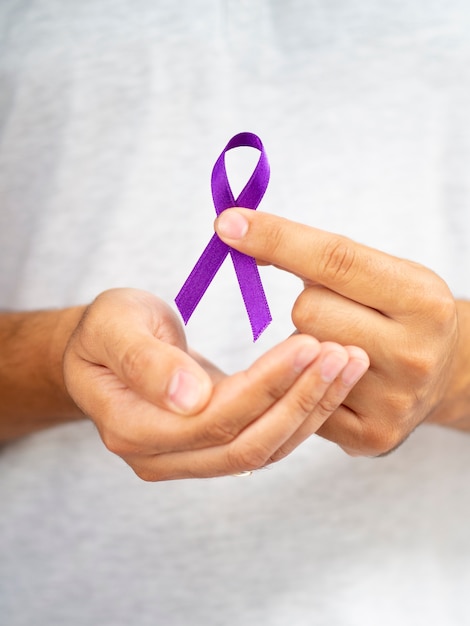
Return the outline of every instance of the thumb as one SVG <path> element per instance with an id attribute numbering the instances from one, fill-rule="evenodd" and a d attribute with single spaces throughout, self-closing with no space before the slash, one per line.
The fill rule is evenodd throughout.
<path id="1" fill-rule="evenodd" d="M 122 382 L 140 396 L 160 408 L 169 409 L 182 414 L 195 414 L 202 410 L 209 401 L 212 390 L 212 383 L 208 373 L 192 358 L 181 349 L 149 335 L 136 338 L 128 345 L 122 354 L 116 353 L 114 360 L 116 373 Z"/>
<path id="2" fill-rule="evenodd" d="M 81 322 L 69 347 L 78 357 L 99 368 L 99 372 L 108 376 L 108 392 L 117 387 L 116 391 L 124 385 L 138 396 L 161 408 L 172 410 L 182 414 L 192 414 L 200 412 L 208 402 L 212 392 L 212 384 L 209 374 L 187 352 L 184 331 L 176 315 L 167 304 L 149 293 L 131 289 L 113 289 L 101 294 L 89 308 Z"/>

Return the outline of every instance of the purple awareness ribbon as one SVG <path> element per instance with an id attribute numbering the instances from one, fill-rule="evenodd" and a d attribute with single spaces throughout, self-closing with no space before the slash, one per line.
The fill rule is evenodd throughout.
<path id="1" fill-rule="evenodd" d="M 232 259 L 252 331 L 254 341 L 256 341 L 272 320 L 255 259 L 231 248 L 214 234 L 175 299 L 176 304 L 186 324 L 229 252 Z M 256 210 L 266 190 L 269 181 L 270 171 L 268 160 L 262 143 L 259 137 L 252 133 L 244 132 L 236 135 L 228 143 L 218 158 L 213 168 L 211 182 L 213 201 L 218 216 L 226 209 L 237 206 Z M 235 200 L 228 181 L 225 165 L 225 152 L 243 146 L 251 147 L 260 150 L 259 160 L 248 182 Z"/>

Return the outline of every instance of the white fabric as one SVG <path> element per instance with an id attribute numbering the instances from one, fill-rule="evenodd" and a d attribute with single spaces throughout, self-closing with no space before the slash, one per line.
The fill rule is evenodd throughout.
<path id="1" fill-rule="evenodd" d="M 469 198 L 470 186 L 470 6 L 463 1 L 281 0 L 3 0 L 0 11 L 0 308 L 39 308 L 86 302 L 108 286 L 133 286 L 148 289 L 171 302 L 212 232 L 213 211 L 209 183 L 212 164 L 231 135 L 246 129 L 261 135 L 271 161 L 272 179 L 261 209 L 337 232 L 432 267 L 446 279 L 457 296 L 469 296 L 470 238 Z M 314 437 L 285 461 L 250 478 L 149 484 L 141 482 L 123 462 L 106 451 L 90 422 L 48 430 L 4 447 L 0 454 L 0 622 L 6 626 L 232 625 L 355 626 L 363 625 L 458 626 L 468 622 L 470 478 L 469 437 L 435 427 L 421 427 L 397 452 L 384 459 L 351 459 L 330 443 Z M 232 267 L 226 263 L 187 327 L 191 344 L 228 371 L 235 371 L 291 332 L 290 310 L 300 282 L 267 267 L 261 272 L 275 321 L 257 344 L 253 343 Z M 241 186 L 252 153 L 228 154 L 229 174 Z"/>

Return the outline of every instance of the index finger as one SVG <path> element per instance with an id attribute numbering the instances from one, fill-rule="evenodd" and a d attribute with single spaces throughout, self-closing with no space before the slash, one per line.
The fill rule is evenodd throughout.
<path id="1" fill-rule="evenodd" d="M 416 297 L 416 289 L 426 289 L 428 271 L 418 265 L 365 246 L 340 235 L 324 231 L 270 214 L 248 209 L 233 208 L 223 212 L 215 222 L 215 229 L 220 238 L 230 246 L 261 261 L 278 266 L 302 278 L 316 282 L 350 299 L 390 315 L 397 311 L 402 311 L 411 297 Z"/>

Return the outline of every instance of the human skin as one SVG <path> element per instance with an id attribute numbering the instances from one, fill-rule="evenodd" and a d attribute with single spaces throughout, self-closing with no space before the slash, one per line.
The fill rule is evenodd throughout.
<path id="1" fill-rule="evenodd" d="M 161 300 L 146 292 L 129 289 L 114 289 L 103 293 L 89 306 L 62 310 L 4 314 L 0 316 L 0 338 L 2 349 L 0 360 L 0 440 L 6 441 L 70 420 L 91 417 L 108 449 L 122 457 L 142 479 L 152 481 L 196 477 L 212 477 L 257 469 L 285 456 L 284 443 L 296 436 L 299 442 L 316 430 L 341 403 L 368 366 L 368 358 L 362 349 L 352 346 L 344 347 L 334 342 L 321 342 L 308 335 L 292 336 L 266 353 L 246 370 L 227 376 L 201 357 L 188 350 L 183 329 L 174 312 Z"/>
<path id="2" fill-rule="evenodd" d="M 338 444 L 351 455 L 379 456 L 393 450 L 423 421 L 432 422 L 470 431 L 470 302 L 455 300 L 445 282 L 429 269 L 415 263 L 388 255 L 345 238 L 259 211 L 234 208 L 223 212 L 215 222 L 215 228 L 221 239 L 234 248 L 256 258 L 261 264 L 271 264 L 297 275 L 304 281 L 304 287 L 293 307 L 292 318 L 299 332 L 312 335 L 321 340 L 361 346 L 370 357 L 370 369 L 338 409 L 318 428 L 318 434 Z M 284 445 L 284 450 L 297 443 L 295 437 Z"/>

